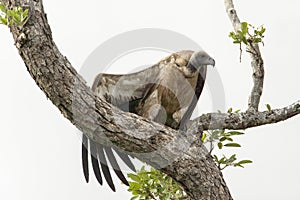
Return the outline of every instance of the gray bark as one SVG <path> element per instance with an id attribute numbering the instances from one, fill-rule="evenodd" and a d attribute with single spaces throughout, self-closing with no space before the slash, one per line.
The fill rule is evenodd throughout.
<path id="1" fill-rule="evenodd" d="M 96 97 L 80 75 L 76 71 L 67 59 L 59 51 L 52 38 L 51 30 L 48 24 L 41 0 L 30 1 L 34 4 L 28 5 L 26 0 L 0 0 L 10 7 L 17 6 L 30 7 L 30 18 L 23 28 L 11 27 L 11 31 L 20 54 L 30 74 L 37 84 L 46 95 L 68 120 L 87 136 L 96 142 L 108 145 L 111 142 L 127 152 L 131 152 L 136 157 L 156 167 L 163 166 L 162 171 L 169 175 L 180 184 L 190 197 L 195 200 L 220 199 L 228 200 L 232 198 L 220 171 L 207 151 L 200 141 L 199 135 L 195 134 L 204 130 L 218 128 L 243 129 L 284 120 L 300 113 L 299 101 L 292 105 L 282 109 L 262 112 L 249 112 L 238 114 L 231 114 L 217 113 L 204 115 L 195 120 L 186 132 L 177 131 L 133 114 L 124 112 L 112 106 L 103 100 Z"/>
<path id="2" fill-rule="evenodd" d="M 269 111 L 257 112 L 250 112 L 248 111 L 240 113 L 211 113 L 203 115 L 192 121 L 198 129 L 204 130 L 225 129 L 240 130 L 259 126 L 269 124 L 280 122 L 290 118 L 299 114 L 300 112 L 300 99 L 294 103 L 290 105 L 280 109 L 274 109 Z"/>

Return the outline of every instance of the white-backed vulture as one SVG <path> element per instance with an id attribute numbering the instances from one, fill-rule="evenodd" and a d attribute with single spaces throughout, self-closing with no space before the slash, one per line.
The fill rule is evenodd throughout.
<path id="1" fill-rule="evenodd" d="M 104 74 L 99 74 L 95 79 L 92 88 L 96 95 L 102 98 L 109 102 L 113 105 L 125 111 L 131 112 L 175 129 L 182 129 L 190 118 L 202 91 L 205 82 L 208 65 L 215 66 L 215 61 L 205 51 L 181 51 L 172 54 L 151 67 L 136 73 L 122 75 Z M 83 171 L 87 182 L 89 181 L 88 160 L 88 148 L 90 151 L 93 170 L 98 181 L 101 185 L 103 184 L 100 166 L 105 179 L 112 190 L 115 191 L 115 187 L 111 177 L 106 156 L 110 164 L 119 178 L 124 184 L 129 185 L 119 166 L 113 153 L 112 148 L 127 165 L 131 169 L 135 171 L 135 168 L 128 155 L 112 147 L 106 147 L 95 142 L 83 135 L 82 156 Z"/>

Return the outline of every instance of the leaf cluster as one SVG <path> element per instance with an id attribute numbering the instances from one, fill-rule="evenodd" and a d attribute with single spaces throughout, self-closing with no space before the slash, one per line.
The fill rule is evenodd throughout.
<path id="1" fill-rule="evenodd" d="M 223 157 L 219 158 L 215 154 L 213 157 L 218 166 L 220 170 L 222 170 L 229 166 L 237 167 L 241 167 L 244 168 L 243 164 L 249 164 L 253 162 L 250 160 L 243 160 L 237 161 L 236 154 L 232 154 L 234 155 L 231 155 L 228 159 L 224 154 Z"/>
<path id="2" fill-rule="evenodd" d="M 9 26 L 15 24 L 19 27 L 21 27 L 27 22 L 28 18 L 28 9 L 24 9 L 20 7 L 15 7 L 12 9 L 7 9 L 5 5 L 4 4 L 0 2 L 0 24 L 3 24 Z"/>
<path id="3" fill-rule="evenodd" d="M 264 34 L 266 30 L 263 25 L 257 28 L 252 25 L 247 23 L 248 22 L 242 22 L 241 25 L 241 29 L 236 32 L 230 32 L 229 37 L 233 39 L 233 43 L 242 45 L 242 43 L 246 45 L 247 45 L 250 43 L 263 43 Z"/>
<path id="4" fill-rule="evenodd" d="M 129 182 L 129 187 L 128 191 L 133 194 L 132 200 L 138 199 L 143 200 L 149 200 L 154 199 L 167 200 L 171 199 L 172 200 L 189 199 L 188 198 L 185 193 L 172 178 L 161 172 L 153 168 L 149 169 L 151 170 L 147 171 L 144 166 L 134 174 L 128 174 L 128 176 L 132 181 Z"/>
<path id="5" fill-rule="evenodd" d="M 242 146 L 238 143 L 234 142 L 233 136 L 237 136 L 245 134 L 243 133 L 245 132 L 235 131 L 228 131 L 224 129 L 218 130 L 220 129 L 216 130 L 209 130 L 203 133 L 201 139 L 203 143 L 208 143 L 210 146 L 210 155 L 215 148 L 215 144 L 217 144 L 218 149 L 222 149 L 225 147 L 240 147 Z M 236 154 L 233 154 L 228 158 L 224 155 L 220 158 L 217 157 L 217 155 L 213 155 L 214 160 L 220 169 L 222 170 L 229 166 L 238 167 L 245 167 L 242 165 L 246 164 L 251 163 L 253 162 L 249 160 L 245 160 L 237 161 Z M 234 112 L 232 108 L 230 108 L 226 113 L 230 113 Z M 240 110 L 235 110 L 237 111 L 234 111 L 236 113 L 240 112 Z"/>

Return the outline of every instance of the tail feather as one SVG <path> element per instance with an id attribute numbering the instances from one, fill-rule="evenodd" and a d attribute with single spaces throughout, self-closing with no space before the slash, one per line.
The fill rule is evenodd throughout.
<path id="1" fill-rule="evenodd" d="M 134 165 L 130 159 L 128 155 L 116 149 L 114 149 L 114 150 L 123 161 L 132 171 L 136 172 L 136 169 Z M 132 158 L 134 158 L 133 156 Z"/>
<path id="2" fill-rule="evenodd" d="M 129 184 L 127 180 L 121 170 L 118 164 L 114 154 L 113 153 L 112 149 L 109 147 L 104 147 L 104 149 L 106 153 L 108 159 L 115 172 L 118 177 L 125 185 L 129 186 Z"/>
<path id="3" fill-rule="evenodd" d="M 97 150 L 101 167 L 104 177 L 106 180 L 106 181 L 111 189 L 115 192 L 116 191 L 115 188 L 108 166 L 105 155 L 103 149 L 104 148 L 101 144 L 97 144 Z"/>
<path id="4" fill-rule="evenodd" d="M 84 176 L 87 183 L 89 182 L 89 177 L 88 160 L 88 149 L 87 151 L 88 145 L 88 139 L 84 134 L 82 137 L 82 164 Z"/>
<path id="5" fill-rule="evenodd" d="M 90 150 L 92 166 L 96 178 L 100 185 L 104 184 L 102 176 L 104 177 L 110 188 L 114 191 L 116 191 L 115 188 L 108 165 L 108 163 L 105 154 L 107 155 L 108 160 L 117 176 L 124 184 L 128 186 L 129 184 L 126 178 L 120 168 L 120 167 L 112 150 L 113 149 L 122 160 L 132 171 L 136 171 L 135 167 L 130 158 L 130 157 L 135 158 L 122 152 L 114 148 L 106 147 L 91 140 L 87 136 L 83 135 L 82 138 L 82 164 L 84 176 L 87 183 L 89 182 L 89 171 L 88 156 L 89 152 L 88 149 Z M 100 169 L 99 162 L 101 166 L 101 171 Z M 102 170 L 103 175 L 100 175 Z"/>
<path id="6" fill-rule="evenodd" d="M 103 183 L 101 173 L 100 171 L 97 151 L 96 145 L 97 145 L 96 143 L 90 140 L 90 145 L 91 157 L 93 170 L 96 178 L 100 185 L 104 184 Z"/>

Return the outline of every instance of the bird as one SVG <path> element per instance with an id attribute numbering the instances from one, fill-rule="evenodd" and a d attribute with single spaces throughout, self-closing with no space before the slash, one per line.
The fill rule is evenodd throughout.
<path id="1" fill-rule="evenodd" d="M 92 86 L 92 90 L 97 97 L 103 98 L 108 102 L 126 112 L 131 112 L 154 121 L 165 125 L 174 129 L 184 129 L 192 114 L 198 101 L 204 86 L 207 72 L 207 66 L 215 66 L 215 60 L 202 50 L 198 51 L 185 50 L 173 53 L 152 66 L 141 71 L 129 74 L 109 74 L 101 73 L 97 75 Z M 86 182 L 89 182 L 89 151 L 95 177 L 101 185 L 103 184 L 102 173 L 112 191 L 116 191 L 108 165 L 110 164 L 116 175 L 125 185 L 129 184 L 122 171 L 113 152 L 113 150 L 132 171 L 136 171 L 135 167 L 131 160 L 132 156 L 115 147 L 107 146 L 97 143 L 83 134 L 82 139 L 82 166 Z"/>

